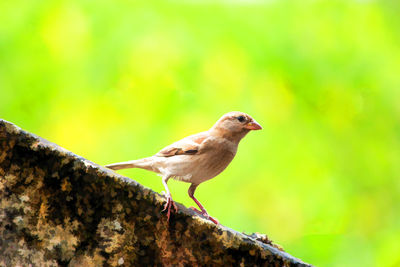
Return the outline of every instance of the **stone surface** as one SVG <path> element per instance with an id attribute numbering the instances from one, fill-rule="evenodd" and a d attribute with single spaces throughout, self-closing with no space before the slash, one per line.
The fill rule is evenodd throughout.
<path id="1" fill-rule="evenodd" d="M 165 198 L 130 179 L 124 177 L 91 162 L 39 137 L 27 132 L 4 120 L 0 120 L 0 266 L 169 266 L 197 266 L 201 265 L 218 266 L 311 266 L 268 244 L 256 235 L 248 236 L 222 226 L 217 226 L 195 215 L 191 210 L 179 205 L 179 213 L 173 215 L 167 224 L 165 214 L 161 213 Z"/>

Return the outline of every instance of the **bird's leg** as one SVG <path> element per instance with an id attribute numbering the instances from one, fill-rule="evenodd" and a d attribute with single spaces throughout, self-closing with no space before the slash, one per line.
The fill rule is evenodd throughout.
<path id="1" fill-rule="evenodd" d="M 162 181 L 166 191 L 166 199 L 167 201 L 165 205 L 164 204 L 164 209 L 161 211 L 163 211 L 167 210 L 167 220 L 168 222 L 170 217 L 172 205 L 177 213 L 178 209 L 171 196 L 169 189 L 167 185 L 167 181 L 168 181 L 170 177 L 168 176 L 162 178 Z"/>
<path id="2" fill-rule="evenodd" d="M 188 191 L 189 197 L 192 198 L 201 210 L 201 211 L 193 207 L 190 208 L 192 209 L 199 214 L 203 215 L 204 216 L 208 219 L 212 221 L 214 223 L 218 225 L 219 224 L 218 220 L 210 216 L 200 202 L 194 197 L 194 193 L 198 185 L 194 184 L 191 184 Z"/>

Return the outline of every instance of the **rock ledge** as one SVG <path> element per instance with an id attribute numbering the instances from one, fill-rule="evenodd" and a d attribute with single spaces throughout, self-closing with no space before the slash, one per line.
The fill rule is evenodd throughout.
<path id="1" fill-rule="evenodd" d="M 9 122 L 0 119 L 0 266 L 101 266 L 221 266 L 311 266 L 272 246 L 265 243 L 259 238 L 242 234 L 223 226 L 217 226 L 197 216 L 190 210 L 179 204 L 179 213 L 174 215 L 168 225 L 161 211 L 165 200 L 160 195 L 130 179 L 117 174 L 72 153 L 54 144 L 23 130 Z"/>

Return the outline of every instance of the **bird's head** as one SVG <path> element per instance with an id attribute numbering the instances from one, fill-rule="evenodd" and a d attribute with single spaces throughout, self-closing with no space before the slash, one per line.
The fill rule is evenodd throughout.
<path id="1" fill-rule="evenodd" d="M 251 116 L 242 112 L 234 111 L 225 114 L 217 121 L 211 129 L 220 135 L 228 138 L 240 141 L 240 139 L 244 137 L 249 131 L 254 130 L 258 130 L 262 129 L 261 125 L 254 120 Z"/>

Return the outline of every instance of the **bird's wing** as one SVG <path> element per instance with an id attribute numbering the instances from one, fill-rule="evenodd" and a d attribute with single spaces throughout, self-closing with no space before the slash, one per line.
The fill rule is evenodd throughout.
<path id="1" fill-rule="evenodd" d="M 190 136 L 180 140 L 166 147 L 157 153 L 155 156 L 165 157 L 169 157 L 177 155 L 193 155 L 198 154 L 200 150 L 202 145 L 204 142 L 209 136 L 208 134 L 204 132 L 205 133 L 201 133 Z"/>

